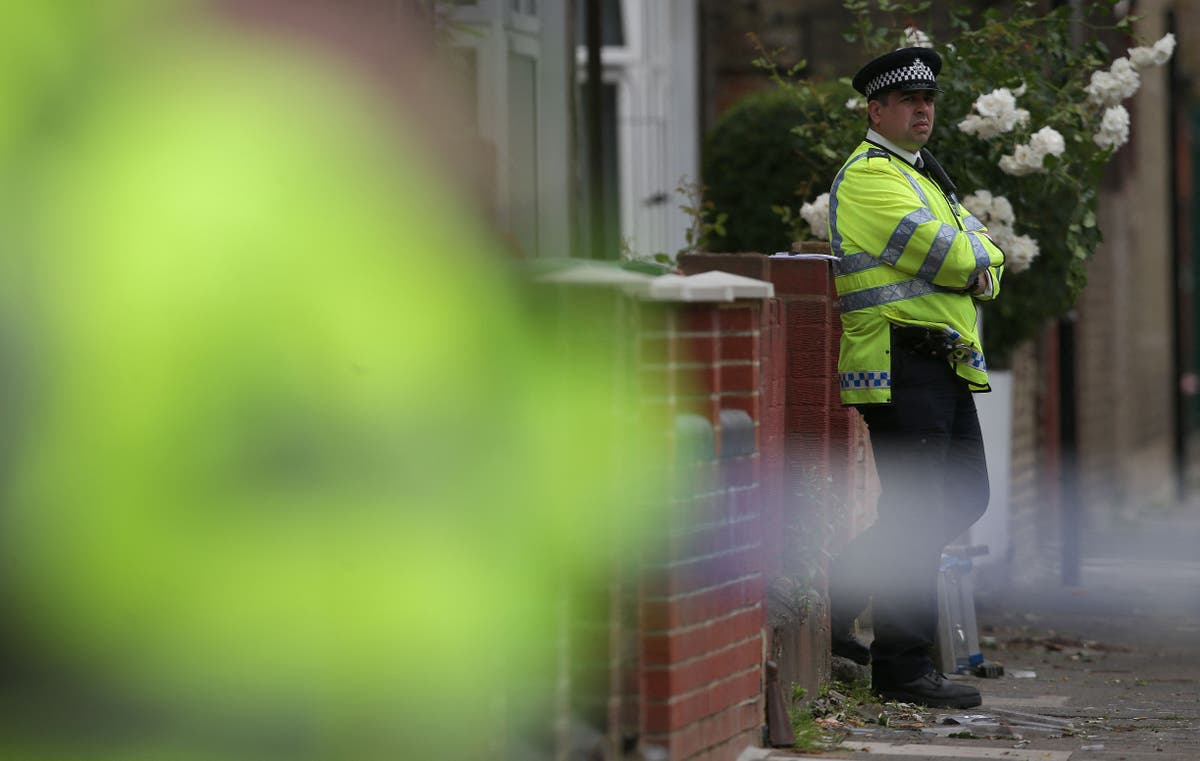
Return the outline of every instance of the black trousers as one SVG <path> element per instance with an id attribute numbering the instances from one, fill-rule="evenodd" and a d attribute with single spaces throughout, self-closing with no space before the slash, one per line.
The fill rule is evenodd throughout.
<path id="1" fill-rule="evenodd" d="M 989 486 L 983 442 L 972 394 L 945 359 L 919 354 L 896 345 L 892 357 L 892 404 L 859 407 L 867 423 L 881 486 L 877 522 L 858 536 L 832 561 L 830 572 L 831 617 L 834 631 L 847 631 L 871 601 L 874 638 L 871 648 L 873 679 L 877 684 L 907 682 L 935 669 L 931 655 L 937 628 L 937 578 L 942 550 L 977 520 L 988 506 Z"/>

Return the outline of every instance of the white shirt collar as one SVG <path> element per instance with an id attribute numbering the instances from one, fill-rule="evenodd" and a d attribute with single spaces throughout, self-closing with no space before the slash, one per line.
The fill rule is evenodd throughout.
<path id="1" fill-rule="evenodd" d="M 898 146 L 888 139 L 874 130 L 869 128 L 866 135 L 866 139 L 876 143 L 905 159 L 909 163 L 915 167 L 917 164 L 918 153 L 911 152 Z"/>

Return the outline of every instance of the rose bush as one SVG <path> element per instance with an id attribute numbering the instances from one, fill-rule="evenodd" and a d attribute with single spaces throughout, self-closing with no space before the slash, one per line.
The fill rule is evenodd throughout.
<path id="1" fill-rule="evenodd" d="M 1143 71 L 1165 64 L 1173 54 L 1176 39 L 1169 34 L 1150 45 L 1132 47 L 1114 57 L 1106 42 L 1127 40 L 1134 19 L 1118 16 L 1113 3 L 1091 3 L 1088 17 L 1074 17 L 1068 5 L 1043 14 L 1034 2 L 1021 0 L 1005 16 L 997 8 L 981 12 L 961 7 L 949 9 L 945 32 L 933 35 L 912 25 L 913 18 L 932 18 L 931 3 L 845 0 L 853 21 L 845 39 L 862 46 L 861 61 L 896 47 L 919 45 L 936 48 L 944 60 L 939 78 L 938 125 L 929 147 L 946 166 L 966 207 L 988 224 L 1008 258 L 1003 295 L 984 307 L 984 341 L 990 364 L 1002 366 L 1019 343 L 1036 335 L 1045 323 L 1069 311 L 1086 281 L 1085 264 L 1101 240 L 1096 211 L 1104 167 L 1130 136 L 1130 117 L 1122 102 L 1137 92 Z M 865 130 L 865 105 L 846 79 L 838 81 L 843 91 L 832 93 L 800 78 L 775 66 L 773 54 L 760 48 L 757 63 L 814 118 L 792 129 L 805 145 L 825 188 Z M 828 199 L 811 192 L 813 181 L 798 191 L 801 213 L 786 212 L 794 235 L 828 237 L 819 210 L 828 208 Z M 876 22 L 886 15 L 893 23 Z"/>

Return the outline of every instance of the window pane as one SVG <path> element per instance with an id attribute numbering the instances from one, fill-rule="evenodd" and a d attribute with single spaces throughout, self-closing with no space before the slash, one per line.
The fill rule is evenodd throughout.
<path id="1" fill-rule="evenodd" d="M 578 197 L 581 201 L 579 208 L 579 252 L 583 257 L 591 256 L 590 221 L 596 213 L 600 216 L 603 231 L 600 258 L 617 259 L 621 251 L 619 167 L 617 117 L 617 85 L 606 83 L 602 86 L 601 146 L 603 162 L 598 204 L 593 204 L 591 195 L 592 187 L 587 142 L 588 106 L 586 88 L 581 86 L 577 94 L 581 117 L 578 121 L 577 147 L 581 186 Z"/>
<path id="2" fill-rule="evenodd" d="M 602 45 L 607 46 L 622 47 L 626 44 L 623 23 L 622 0 L 600 0 L 602 7 L 601 31 Z M 586 45 L 587 17 L 586 9 L 588 0 L 577 0 L 575 5 L 577 45 Z"/>

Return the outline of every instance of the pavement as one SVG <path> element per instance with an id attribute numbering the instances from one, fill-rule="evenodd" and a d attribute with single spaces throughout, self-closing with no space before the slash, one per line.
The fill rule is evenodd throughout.
<path id="1" fill-rule="evenodd" d="M 984 659 L 1003 665 L 1005 674 L 998 678 L 955 676 L 980 688 L 984 703 L 976 709 L 947 711 L 892 705 L 833 712 L 820 721 L 828 749 L 804 753 L 781 749 L 748 751 L 740 761 L 781 761 L 798 759 L 864 759 L 901 761 L 1001 759 L 1007 761 L 1200 761 L 1200 504 L 1085 535 L 1080 587 L 1064 587 L 1055 579 L 1019 588 L 1011 587 L 976 593 L 976 605 Z"/>

